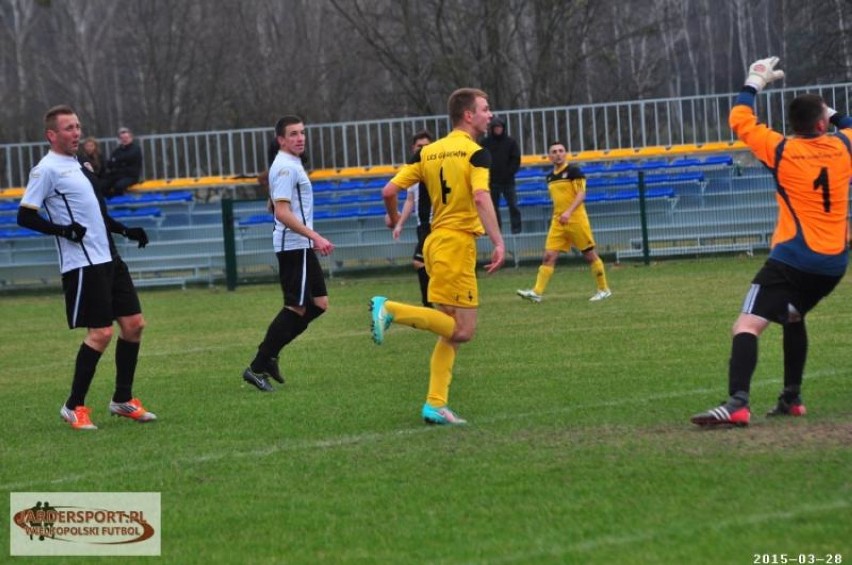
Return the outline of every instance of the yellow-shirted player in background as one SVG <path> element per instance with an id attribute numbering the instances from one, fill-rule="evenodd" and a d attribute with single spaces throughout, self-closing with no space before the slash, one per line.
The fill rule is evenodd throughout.
<path id="1" fill-rule="evenodd" d="M 535 303 L 539 303 L 554 272 L 557 259 L 560 251 L 568 252 L 572 246 L 578 249 L 589 264 L 597 286 L 597 291 L 589 301 L 600 301 L 612 295 L 607 283 L 604 264 L 596 252 L 591 226 L 584 204 L 586 193 L 586 179 L 580 168 L 575 165 L 568 164 L 565 145 L 559 141 L 553 141 L 549 147 L 548 156 L 554 167 L 547 177 L 548 190 L 553 203 L 553 216 L 545 244 L 545 249 L 541 265 L 538 270 L 535 286 L 531 289 L 517 291 L 518 295 Z"/>
<path id="2" fill-rule="evenodd" d="M 849 187 L 852 176 L 852 120 L 827 107 L 821 97 L 810 93 L 797 96 L 789 106 L 789 123 L 795 135 L 786 137 L 758 122 L 753 109 L 757 93 L 769 83 L 784 76 L 783 71 L 774 69 L 779 58 L 771 57 L 752 63 L 745 83 L 730 113 L 729 122 L 733 131 L 774 174 L 779 212 L 769 258 L 754 278 L 734 327 L 729 369 L 729 399 L 722 405 L 691 417 L 691 421 L 699 426 L 724 425 L 747 426 L 750 420 L 749 396 L 751 379 L 758 360 L 758 338 L 771 321 L 783 326 L 784 387 L 776 405 L 767 415 L 773 416 L 802 416 L 806 412 L 801 397 L 801 388 L 808 347 L 804 316 L 835 288 L 846 271 L 848 261 L 847 230 Z M 826 134 L 830 123 L 838 127 L 838 133 Z"/>
<path id="3" fill-rule="evenodd" d="M 474 141 L 486 132 L 492 117 L 486 93 L 476 89 L 465 88 L 454 91 L 448 100 L 448 110 L 453 129 L 447 136 L 422 148 L 406 166 L 384 187 L 382 194 L 387 211 L 386 224 L 392 230 L 399 220 L 398 192 L 417 183 L 428 191 L 433 213 L 431 231 L 424 244 L 424 258 L 429 278 L 428 299 L 437 309 L 394 302 L 380 296 L 371 298 L 372 338 L 380 345 L 391 322 L 431 332 L 439 336 L 431 358 L 428 396 L 421 413 L 425 423 L 454 425 L 467 423 L 447 406 L 453 366 L 459 345 L 472 339 L 477 323 L 478 293 L 476 274 L 476 237 L 486 232 L 494 247 L 487 273 L 492 273 L 501 267 L 505 258 L 505 248 L 489 192 L 490 154 Z"/>

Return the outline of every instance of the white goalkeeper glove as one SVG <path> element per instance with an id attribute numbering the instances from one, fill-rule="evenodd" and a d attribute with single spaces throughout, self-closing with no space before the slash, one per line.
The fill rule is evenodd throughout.
<path id="1" fill-rule="evenodd" d="M 784 77 L 784 71 L 773 69 L 780 59 L 774 56 L 758 60 L 750 65 L 748 75 L 744 85 L 753 87 L 759 92 L 768 84 L 776 80 Z"/>

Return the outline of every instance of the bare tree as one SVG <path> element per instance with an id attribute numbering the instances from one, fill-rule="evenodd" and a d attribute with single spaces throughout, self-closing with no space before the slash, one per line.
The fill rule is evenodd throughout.
<path id="1" fill-rule="evenodd" d="M 852 59 L 848 28 L 852 19 L 852 0 L 832 0 L 822 3 L 773 0 L 322 0 L 1 0 L 0 15 L 0 141 L 41 139 L 39 117 L 47 106 L 64 101 L 78 107 L 89 134 L 110 135 L 120 123 L 144 133 L 268 126 L 283 112 L 297 112 L 313 123 L 443 113 L 447 94 L 459 86 L 479 86 L 489 92 L 497 109 L 580 104 L 737 90 L 745 68 L 755 57 L 779 54 L 788 73 L 787 84 L 848 80 Z"/>
<path id="2" fill-rule="evenodd" d="M 32 41 L 38 23 L 47 2 L 35 2 L 31 0 L 7 0 L 0 7 L 4 33 L 4 45 L 11 45 L 9 66 L 13 67 L 10 72 L 5 72 L 4 83 L 14 85 L 9 91 L 9 100 L 4 100 L 3 108 L 12 106 L 16 112 L 9 116 L 3 116 L 2 123 L 16 123 L 17 125 L 13 130 L 18 139 L 25 139 L 33 130 L 26 120 L 21 120 L 20 117 L 29 116 L 30 104 L 33 99 L 32 94 L 33 84 L 32 67 L 29 54 L 35 51 Z M 11 119 L 16 113 L 19 119 Z M 4 63 L 8 60 L 4 56 Z M 7 52 L 5 46 L 3 51 Z"/>

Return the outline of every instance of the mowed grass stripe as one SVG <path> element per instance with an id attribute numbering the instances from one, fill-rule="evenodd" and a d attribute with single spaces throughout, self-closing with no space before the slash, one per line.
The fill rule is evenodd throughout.
<path id="1" fill-rule="evenodd" d="M 396 440 L 404 440 L 415 434 L 465 432 L 429 426 L 419 426 L 414 428 L 351 435 L 337 436 L 312 440 L 285 440 L 263 448 L 244 451 L 237 450 L 219 451 L 199 454 L 171 461 L 181 466 L 203 465 L 207 463 L 239 458 L 261 459 L 285 452 L 326 450 L 371 444 L 387 443 Z M 699 395 L 715 394 L 718 389 L 694 389 L 685 391 L 674 391 L 666 393 L 631 397 L 585 404 L 581 403 L 569 405 L 560 408 L 529 412 L 516 412 L 482 417 L 471 423 L 471 427 L 482 427 L 503 422 L 534 421 L 545 420 L 556 415 L 638 405 Z M 136 472 L 162 468 L 162 462 L 150 460 L 146 462 L 132 461 L 128 467 L 128 462 L 118 459 L 118 466 L 86 473 L 49 479 L 42 477 L 29 481 L 0 485 L 0 490 L 15 491 L 35 488 L 44 485 L 54 485 L 70 484 L 91 478 L 105 471 L 118 474 L 131 468 Z M 809 381 L 821 379 L 848 376 L 852 371 L 836 371 L 832 370 L 806 376 Z M 761 380 L 751 383 L 753 387 L 777 387 L 777 381 Z M 687 417 L 683 417 L 683 426 L 686 430 L 713 434 L 713 430 L 694 430 L 686 423 Z M 168 422 L 159 421 L 148 425 L 168 426 Z M 760 413 L 756 412 L 754 416 L 759 425 Z M 592 434 L 599 435 L 598 431 L 592 430 Z"/>
<path id="2" fill-rule="evenodd" d="M 161 420 L 148 426 L 106 417 L 106 406 L 112 387 L 114 346 L 103 358 L 89 396 L 97 433 L 76 434 L 58 420 L 58 407 L 67 394 L 73 357 L 83 333 L 63 330 L 61 297 L 2 296 L 0 400 L 4 416 L 0 486 L 3 490 L 160 491 L 164 500 L 164 563 L 253 563 L 672 563 L 752 562 L 752 551 L 831 551 L 852 555 L 849 500 L 852 434 L 848 380 L 852 365 L 852 285 L 847 281 L 809 317 L 811 352 L 805 381 L 807 418 L 772 420 L 763 417 L 781 386 L 780 330 L 773 326 L 761 342 L 761 359 L 753 385 L 753 425 L 747 429 L 703 431 L 688 423 L 689 416 L 724 398 L 731 323 L 760 259 L 726 258 L 655 264 L 649 267 L 608 266 L 614 297 L 597 305 L 588 303 L 594 283 L 585 265 L 560 265 L 541 306 L 522 302 L 513 292 L 533 282 L 536 268 L 508 269 L 481 280 L 482 307 L 476 340 L 462 347 L 456 365 L 451 404 L 473 423 L 466 429 L 429 428 L 419 422 L 434 336 L 396 326 L 381 348 L 370 343 L 367 301 L 374 293 L 416 303 L 418 294 L 415 274 L 329 281 L 331 310 L 286 350 L 281 363 L 289 383 L 274 395 L 262 395 L 242 383 L 240 375 L 282 299 L 276 285 L 243 287 L 232 293 L 205 289 L 145 291 L 142 296 L 147 322 L 135 391 Z"/>

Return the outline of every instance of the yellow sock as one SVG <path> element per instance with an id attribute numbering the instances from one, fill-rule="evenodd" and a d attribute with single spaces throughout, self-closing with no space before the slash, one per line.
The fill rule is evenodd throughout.
<path id="1" fill-rule="evenodd" d="M 538 270 L 536 281 L 533 291 L 539 295 L 543 295 L 546 288 L 554 272 L 554 267 L 545 265 L 541 265 Z"/>
<path id="2" fill-rule="evenodd" d="M 604 290 L 608 289 L 604 265 L 603 261 L 599 258 L 590 264 L 592 273 L 595 278 L 596 284 L 598 290 Z"/>
<path id="3" fill-rule="evenodd" d="M 392 301 L 388 301 L 384 304 L 386 309 L 393 317 L 393 322 L 419 329 L 426 330 L 448 339 L 452 337 L 455 327 L 455 318 L 433 308 L 417 306 Z"/>
<path id="4" fill-rule="evenodd" d="M 434 407 L 441 407 L 446 405 L 448 401 L 449 391 L 450 384 L 452 380 L 452 371 L 456 354 L 456 349 L 451 342 L 439 338 L 432 355 L 430 363 L 430 376 L 427 400 L 428 404 Z"/>

